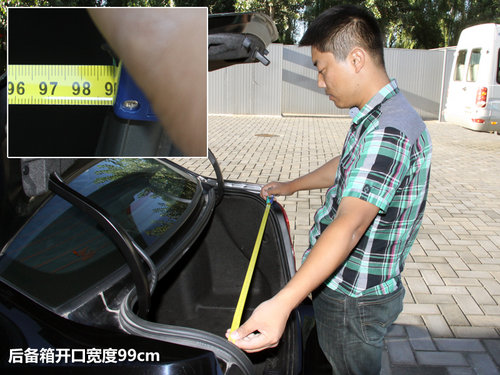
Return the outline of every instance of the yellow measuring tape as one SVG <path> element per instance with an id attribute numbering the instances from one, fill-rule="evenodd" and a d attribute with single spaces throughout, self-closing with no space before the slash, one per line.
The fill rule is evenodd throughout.
<path id="1" fill-rule="evenodd" d="M 8 104 L 32 104 L 71 105 L 112 105 L 116 94 L 119 68 L 114 66 L 102 65 L 9 65 L 7 73 L 8 79 Z"/>
<path id="2" fill-rule="evenodd" d="M 247 270 L 245 277 L 231 325 L 230 332 L 232 332 L 238 329 L 240 325 L 244 307 L 248 293 L 252 277 L 255 267 L 266 224 L 272 202 L 274 197 L 272 196 L 268 196 L 266 202 L 266 206 L 257 237 L 251 257 Z M 229 335 L 229 340 L 232 341 L 232 340 Z"/>

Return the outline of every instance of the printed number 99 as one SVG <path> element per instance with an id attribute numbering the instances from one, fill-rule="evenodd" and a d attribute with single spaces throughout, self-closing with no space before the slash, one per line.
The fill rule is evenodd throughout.
<path id="1" fill-rule="evenodd" d="M 118 361 L 122 362 L 127 360 L 132 362 L 136 360 L 137 356 L 137 352 L 133 348 L 127 350 L 122 348 L 118 350 Z"/>
<path id="2" fill-rule="evenodd" d="M 106 82 L 105 85 L 105 93 L 108 97 L 109 96 L 113 95 L 115 86 L 114 86 L 112 82 Z"/>

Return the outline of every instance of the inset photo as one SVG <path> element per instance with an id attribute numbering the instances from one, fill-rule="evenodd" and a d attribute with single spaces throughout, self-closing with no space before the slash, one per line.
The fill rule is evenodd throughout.
<path id="1" fill-rule="evenodd" d="M 7 156 L 16 158 L 87 157 L 207 157 L 207 144 L 208 8 L 12 8 L 7 12 L 7 85 L 8 111 L 7 124 Z"/>

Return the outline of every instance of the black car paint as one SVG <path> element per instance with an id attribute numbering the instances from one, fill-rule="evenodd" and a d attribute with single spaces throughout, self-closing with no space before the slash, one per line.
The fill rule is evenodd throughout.
<path id="1" fill-rule="evenodd" d="M 103 302 L 106 295 L 110 304 L 114 303 L 112 296 L 118 298 L 132 288 L 129 268 L 125 263 L 121 268 L 108 277 L 104 282 L 97 286 L 102 295 L 96 289 L 87 291 L 88 297 L 80 296 L 76 304 L 70 302 L 57 309 L 57 314 L 44 308 L 38 303 L 28 298 L 7 284 L 0 282 L 0 326 L 3 333 L 3 346 L 0 359 L 0 368 L 5 367 L 8 371 L 23 373 L 31 368 L 34 372 L 39 367 L 27 364 L 9 364 L 9 350 L 15 348 L 31 349 L 64 348 L 82 349 L 92 347 L 135 348 L 133 349 L 163 347 L 162 366 L 154 363 L 141 363 L 137 369 L 151 366 L 153 373 L 164 371 L 168 366 L 168 373 L 204 373 L 210 368 L 217 369 L 211 364 L 215 359 L 213 353 L 171 344 L 125 334 L 118 331 L 116 321 L 109 321 L 109 314 L 105 314 L 105 309 L 113 306 L 104 306 Z M 210 217 L 213 209 L 214 195 L 211 189 L 205 192 L 206 198 L 201 200 L 195 211 L 195 215 L 184 221 L 183 225 L 187 227 L 183 234 L 175 233 L 167 242 L 172 251 L 167 254 L 155 254 L 155 260 L 162 268 L 162 274 L 167 272 L 171 264 L 182 257 Z M 186 367 L 205 369 L 196 372 L 186 371 L 176 372 L 180 360 L 190 364 Z M 55 368 L 75 371 L 82 367 L 71 364 L 63 364 Z M 87 168 L 89 164 L 69 173 L 68 180 Z M 88 371 L 102 371 L 94 366 L 83 366 Z M 92 324 L 97 327 L 88 326 L 89 317 Z M 49 194 L 42 202 L 50 198 Z M 191 364 L 191 357 L 196 360 Z M 59 314 L 71 319 L 62 318 Z M 79 320 L 88 324 L 78 323 Z"/>
<path id="2" fill-rule="evenodd" d="M 33 337 L 33 331 L 22 329 L 26 322 L 33 320 L 27 327 L 42 326 L 35 335 L 39 337 L 58 337 L 54 344 L 53 340 L 49 344 L 58 347 L 65 345 L 79 349 L 91 346 L 101 346 L 100 335 L 95 335 L 90 338 L 79 338 L 80 332 L 85 331 L 88 326 L 89 332 L 93 332 L 94 328 L 98 330 L 102 328 L 114 335 L 118 333 L 117 321 L 109 320 L 112 315 L 105 312 L 109 308 L 116 311 L 125 293 L 131 290 L 132 284 L 126 267 L 122 267 L 122 272 L 118 272 L 97 289 L 88 291 L 88 296 L 84 301 L 80 298 L 73 303 L 62 307 L 55 313 L 45 309 L 36 303 L 7 285 L 2 285 L 2 294 L 1 305 L 7 306 L 1 308 L 3 315 L 10 315 L 5 319 L 21 322 L 18 330 L 12 329 L 8 332 L 15 337 L 20 337 L 14 333 L 21 332 L 28 347 L 32 349 L 29 337 Z M 162 265 L 160 277 L 181 258 L 190 247 L 190 243 L 196 239 L 196 233 L 200 233 L 213 211 L 216 200 L 214 187 L 220 187 L 215 180 L 207 180 L 202 184 L 205 188 L 205 207 L 201 207 L 197 213 L 195 222 L 186 222 L 187 228 L 191 229 L 191 237 L 179 232 L 179 237 L 172 239 L 173 248 L 179 250 L 168 252 L 169 257 L 165 258 L 165 254 L 160 255 L 158 251 L 155 261 L 158 265 Z M 278 205 L 273 205 L 271 219 L 274 228 L 280 228 L 279 232 L 286 230 L 286 224 L 277 218 L 282 212 Z M 286 341 L 290 344 L 298 338 L 297 334 L 300 330 L 298 317 L 295 313 L 292 320 L 296 326 Z M 254 194 L 230 188 L 226 192 L 231 195 L 243 194 L 251 198 Z M 224 345 L 228 351 L 239 357 L 238 350 L 226 341 Z M 300 368 L 301 357 L 293 355 L 293 363 L 290 368 Z M 263 201 L 255 195 L 253 199 L 257 205 L 263 206 Z M 290 239 L 277 235 L 283 246 Z M 243 361 L 242 366 L 247 368 L 244 373 L 252 373 L 248 364 Z M 18 311 L 24 311 L 23 319 L 19 319 Z M 291 347 L 301 348 L 300 343 L 295 343 Z M 238 370 L 238 366 L 233 370 L 226 374 L 230 374 Z M 26 367 L 12 364 L 17 369 Z M 61 340 L 61 334 L 71 332 L 69 336 L 63 335 Z M 57 314 L 68 317 L 69 319 L 63 318 Z M 98 327 L 89 327 L 89 323 Z M 209 373 L 205 370 L 198 373 Z M 291 260 L 283 259 L 283 263 Z M 46 340 L 42 347 L 50 341 Z M 110 301 L 108 307 L 105 301 Z M 198 220 L 201 216 L 205 220 Z"/>
<path id="3" fill-rule="evenodd" d="M 91 373 L 96 374 L 105 373 L 138 374 L 218 374 L 216 357 L 211 352 L 175 344 L 168 343 L 112 331 L 81 324 L 66 319 L 43 308 L 4 284 L 0 282 L 0 329 L 3 333 L 0 348 L 0 369 L 2 373 L 36 374 L 43 373 Z M 159 353 L 158 361 L 146 362 L 138 361 L 132 362 L 89 364 L 91 363 L 36 363 L 11 363 L 11 351 L 17 348 L 24 349 L 73 349 L 82 350 L 94 348 L 114 348 L 146 353 Z"/>

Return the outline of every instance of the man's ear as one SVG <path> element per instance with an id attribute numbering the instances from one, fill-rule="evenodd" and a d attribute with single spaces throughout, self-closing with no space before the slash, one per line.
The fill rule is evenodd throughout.
<path id="1" fill-rule="evenodd" d="M 362 48 L 356 47 L 350 52 L 349 56 L 349 60 L 354 69 L 356 73 L 359 73 L 364 66 L 366 62 L 366 53 Z"/>

